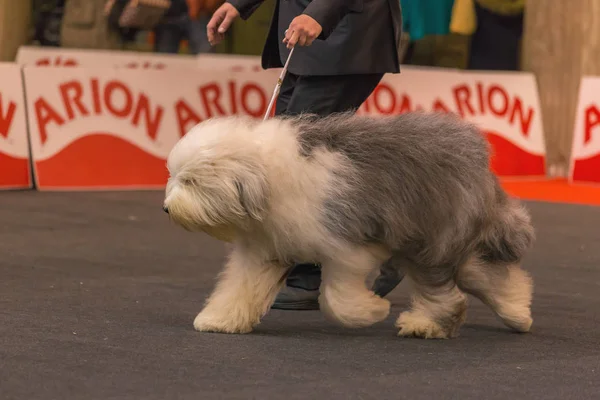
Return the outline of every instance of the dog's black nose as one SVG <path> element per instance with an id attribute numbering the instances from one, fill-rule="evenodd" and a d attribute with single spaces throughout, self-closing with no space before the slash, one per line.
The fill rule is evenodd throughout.
<path id="1" fill-rule="evenodd" d="M 163 211 L 168 214 L 169 214 L 169 211 L 167 206 L 163 206 Z"/>

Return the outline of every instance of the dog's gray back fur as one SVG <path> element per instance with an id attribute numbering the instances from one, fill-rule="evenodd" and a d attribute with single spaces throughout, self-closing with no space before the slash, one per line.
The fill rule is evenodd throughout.
<path id="1" fill-rule="evenodd" d="M 299 130 L 300 153 L 309 159 L 317 147 L 343 155 L 354 166 L 353 171 L 337 170 L 338 178 L 348 182 L 343 191 L 336 187 L 331 187 L 331 195 L 324 205 L 323 222 L 333 234 L 355 243 L 380 242 L 420 263 L 431 265 L 459 264 L 475 250 L 492 261 L 514 262 L 521 258 L 533 238 L 533 231 L 529 224 L 528 216 L 509 200 L 490 171 L 488 142 L 475 126 L 450 115 L 413 113 L 381 118 L 367 118 L 346 113 L 325 117 L 303 116 L 291 118 Z"/>

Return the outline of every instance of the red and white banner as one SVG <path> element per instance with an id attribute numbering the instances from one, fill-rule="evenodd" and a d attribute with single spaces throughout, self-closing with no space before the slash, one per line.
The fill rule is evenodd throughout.
<path id="1" fill-rule="evenodd" d="M 31 176 L 25 104 L 23 93 L 23 84 L 20 66 L 12 63 L 0 63 L 0 189 L 15 189 L 30 188 L 32 184 Z"/>
<path id="2" fill-rule="evenodd" d="M 518 177 L 544 177 L 546 173 L 546 152 L 540 105 L 536 81 L 534 75 L 529 73 L 509 72 L 496 73 L 422 68 L 403 66 L 401 74 L 387 75 L 359 111 L 364 114 L 385 115 L 419 110 L 453 112 L 478 125 L 485 133 L 492 147 L 493 154 L 491 160 L 492 168 L 496 174 L 505 178 Z"/>
<path id="3" fill-rule="evenodd" d="M 262 71 L 261 58 L 257 56 L 220 54 L 200 54 L 196 56 L 165 54 L 148 52 L 76 49 L 49 47 L 21 46 L 18 51 L 16 62 L 23 66 L 87 67 L 88 68 L 107 67 L 134 68 L 164 70 L 179 69 L 201 69 L 221 71 L 230 70 L 238 72 L 243 71 Z"/>
<path id="4" fill-rule="evenodd" d="M 575 120 L 570 167 L 569 179 L 573 183 L 600 183 L 600 77 L 583 77 L 580 84 L 579 96 Z"/>
<path id="5" fill-rule="evenodd" d="M 222 71 L 226 71 L 228 70 L 238 72 L 259 72 L 264 71 L 262 67 L 261 57 L 248 55 L 210 54 L 204 53 L 196 56 L 198 68 L 202 69 Z"/>
<path id="6" fill-rule="evenodd" d="M 278 77 L 279 71 L 243 72 L 225 71 L 200 74 L 192 70 L 175 72 L 116 68 L 46 68 L 26 67 L 25 74 L 32 151 L 38 188 L 45 189 L 163 188 L 167 179 L 165 160 L 172 146 L 195 124 L 212 116 L 246 114 L 262 119 Z M 405 67 L 402 74 L 386 76 L 374 93 L 361 108 L 359 112 L 373 115 L 394 114 L 421 109 L 455 112 L 482 127 L 493 147 L 492 167 L 502 177 L 545 176 L 545 151 L 539 103 L 535 81 L 532 75 L 519 73 L 478 73 L 410 68 Z"/>
<path id="7" fill-rule="evenodd" d="M 88 67 L 121 67 L 139 69 L 154 69 L 158 70 L 175 69 L 191 69 L 196 68 L 198 62 L 195 56 L 150 53 L 131 51 L 93 50 L 50 47 L 21 46 L 17 52 L 16 62 L 23 66 Z"/>
<path id="8" fill-rule="evenodd" d="M 167 180 L 166 157 L 176 141 L 198 122 L 213 116 L 236 114 L 248 114 L 259 118 L 264 115 L 278 75 L 276 71 L 247 74 L 231 72 L 212 73 L 208 76 L 192 71 L 179 71 L 175 73 L 148 70 L 140 71 L 118 68 L 77 68 L 73 69 L 26 67 L 24 71 L 25 78 L 32 152 L 37 183 L 39 189 L 84 189 L 163 188 Z"/>

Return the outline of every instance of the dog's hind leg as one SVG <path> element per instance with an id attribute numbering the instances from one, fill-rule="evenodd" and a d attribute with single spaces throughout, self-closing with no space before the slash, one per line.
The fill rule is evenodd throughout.
<path id="1" fill-rule="evenodd" d="M 498 195 L 494 218 L 480 236 L 477 252 L 473 257 L 458 269 L 456 279 L 457 283 L 462 290 L 473 295 L 491 307 L 494 311 L 507 326 L 519 332 L 528 332 L 532 324 L 530 305 L 532 300 L 533 288 L 532 280 L 528 273 L 520 268 L 520 263 L 526 252 L 532 245 L 535 238 L 535 232 L 531 222 L 530 216 L 525 208 L 515 200 L 508 200 L 496 181 Z"/>
<path id="2" fill-rule="evenodd" d="M 459 268 L 456 279 L 457 283 L 462 290 L 476 297 L 491 308 L 507 326 L 519 332 L 529 332 L 532 322 L 530 305 L 531 305 L 533 289 L 532 280 L 528 273 L 520 268 L 517 264 L 487 262 L 475 257 Z"/>
<path id="3" fill-rule="evenodd" d="M 213 292 L 207 300 L 204 309 L 195 317 L 194 328 L 199 331 L 230 333 L 248 333 L 259 323 L 261 318 L 269 309 L 279 291 L 285 282 L 287 271 L 282 265 L 276 262 L 265 262 L 259 257 L 236 246 L 233 251 L 220 276 Z"/>
<path id="4" fill-rule="evenodd" d="M 329 317 L 345 326 L 357 328 L 369 326 L 383 320 L 389 315 L 390 305 L 389 301 L 378 296 L 366 287 L 366 279 L 370 272 L 379 267 L 389 257 L 389 253 L 375 247 L 360 247 L 358 248 L 349 248 L 344 251 L 338 252 L 332 258 L 322 261 L 322 280 L 319 301 L 321 310 Z"/>
<path id="5" fill-rule="evenodd" d="M 417 337 L 429 339 L 445 339 L 457 336 L 460 327 L 466 319 L 467 296 L 459 290 L 453 279 L 454 270 L 451 266 L 429 267 L 421 266 L 410 262 L 408 269 L 408 275 L 413 285 L 412 310 L 401 313 L 395 324 L 399 329 L 398 336 Z"/>

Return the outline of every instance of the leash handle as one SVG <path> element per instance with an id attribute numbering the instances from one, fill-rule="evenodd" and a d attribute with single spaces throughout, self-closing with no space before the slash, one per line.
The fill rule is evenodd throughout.
<path id="1" fill-rule="evenodd" d="M 276 99 L 280 91 L 282 84 L 284 78 L 292 55 L 294 51 L 294 46 L 290 51 L 289 55 L 277 81 L 277 83 L 263 120 L 267 120 L 271 112 L 274 105 Z"/>

